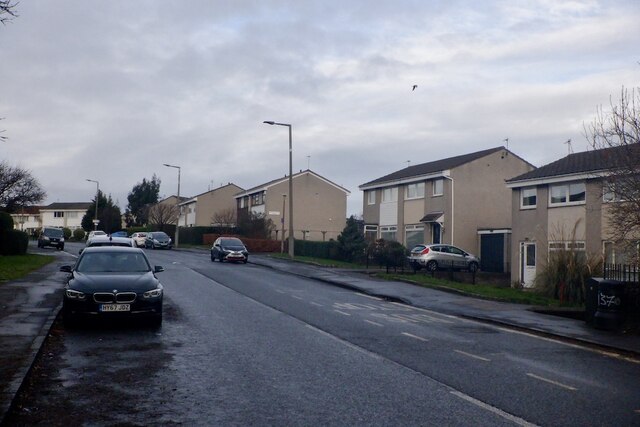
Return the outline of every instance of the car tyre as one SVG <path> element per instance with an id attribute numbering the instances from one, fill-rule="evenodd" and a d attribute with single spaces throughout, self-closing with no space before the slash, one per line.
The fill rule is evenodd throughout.
<path id="1" fill-rule="evenodd" d="M 159 329 L 162 325 L 163 318 L 162 313 L 161 313 L 153 316 L 150 322 L 151 327 L 155 329 Z"/>
<path id="2" fill-rule="evenodd" d="M 216 258 L 213 254 L 211 254 L 210 258 L 211 256 L 211 261 L 214 262 L 215 262 Z"/>
<path id="3" fill-rule="evenodd" d="M 435 260 L 431 260 L 427 263 L 426 268 L 429 272 L 433 272 L 437 270 L 438 266 L 436 261 Z"/>
<path id="4" fill-rule="evenodd" d="M 221 253 L 218 258 L 221 263 L 225 262 L 224 261 L 224 259 Z"/>
<path id="5" fill-rule="evenodd" d="M 77 325 L 77 321 L 76 316 L 75 316 L 68 311 L 64 310 L 63 311 L 63 324 L 65 328 L 73 328 Z"/>
<path id="6" fill-rule="evenodd" d="M 474 262 L 471 262 L 468 268 L 469 272 L 473 273 L 477 272 L 479 268 L 478 263 Z"/>

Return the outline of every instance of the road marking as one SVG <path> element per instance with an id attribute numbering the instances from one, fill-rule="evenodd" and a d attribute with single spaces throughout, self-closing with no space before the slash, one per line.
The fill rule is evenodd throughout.
<path id="1" fill-rule="evenodd" d="M 479 356 L 466 352 L 459 350 L 453 350 L 456 352 L 463 355 L 473 358 L 483 361 L 489 362 L 491 361 L 490 359 Z"/>
<path id="2" fill-rule="evenodd" d="M 303 300 L 303 298 L 299 296 L 295 295 L 291 295 L 292 297 L 299 300 Z"/>
<path id="3" fill-rule="evenodd" d="M 323 305 L 315 302 L 310 302 L 311 304 L 319 307 L 323 307 Z"/>
<path id="4" fill-rule="evenodd" d="M 287 292 L 277 289 L 276 288 L 276 292 L 281 293 L 279 294 L 284 294 Z"/>
<path id="5" fill-rule="evenodd" d="M 343 315 L 347 316 L 351 316 L 351 314 L 338 310 L 333 310 L 336 312 Z"/>
<path id="6" fill-rule="evenodd" d="M 522 335 L 554 343 L 563 345 L 569 347 L 588 351 L 606 356 L 636 364 L 640 364 L 640 359 L 636 359 L 631 357 L 625 356 L 609 351 L 595 349 L 575 344 L 564 342 L 560 340 L 548 337 L 544 337 L 523 331 L 510 329 L 502 327 L 493 326 L 498 330 L 505 332 Z"/>
<path id="7" fill-rule="evenodd" d="M 456 396 L 481 408 L 491 412 L 516 424 L 521 426 L 528 427 L 532 427 L 536 426 L 536 425 L 525 420 L 505 412 L 500 409 L 485 403 L 463 393 L 458 391 L 450 391 L 450 393 Z"/>
<path id="8" fill-rule="evenodd" d="M 365 322 L 378 326 L 382 327 L 385 326 L 381 324 L 370 320 L 365 319 Z"/>
<path id="9" fill-rule="evenodd" d="M 429 340 L 425 338 L 420 337 L 409 333 L 403 332 L 402 331 L 402 335 L 410 337 L 424 342 L 428 342 Z"/>
<path id="10" fill-rule="evenodd" d="M 378 301 L 383 301 L 383 299 L 378 297 L 368 295 L 361 293 L 356 293 L 356 295 L 357 295 L 371 299 Z"/>
<path id="11" fill-rule="evenodd" d="M 567 389 L 573 391 L 577 391 L 577 388 L 560 383 L 556 381 L 541 377 L 531 373 L 527 373 L 527 376 L 555 385 L 559 387 Z"/>

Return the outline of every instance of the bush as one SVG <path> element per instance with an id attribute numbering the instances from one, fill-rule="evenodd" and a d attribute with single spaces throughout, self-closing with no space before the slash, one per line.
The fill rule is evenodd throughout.
<path id="1" fill-rule="evenodd" d="M 331 240 L 327 242 L 299 240 L 294 240 L 294 249 L 295 255 L 337 260 L 340 259 L 338 242 Z M 287 244 L 285 241 L 285 248 Z"/>
<path id="2" fill-rule="evenodd" d="M 61 230 L 63 230 L 63 235 L 66 241 L 67 240 L 71 238 L 72 233 L 71 229 L 65 227 Z"/>
<path id="3" fill-rule="evenodd" d="M 16 230 L 0 230 L 0 255 L 22 255 L 26 254 L 28 245 L 28 234 L 24 232 Z"/>
<path id="4" fill-rule="evenodd" d="M 74 240 L 80 241 L 84 240 L 86 232 L 81 228 L 78 228 L 73 231 L 73 236 Z"/>
<path id="5" fill-rule="evenodd" d="M 5 212 L 0 212 L 0 231 L 7 230 L 12 230 L 14 227 L 14 223 L 13 219 L 9 213 Z"/>
<path id="6" fill-rule="evenodd" d="M 565 249 L 550 252 L 548 261 L 537 274 L 534 283 L 535 289 L 542 294 L 549 297 L 555 298 L 562 302 L 576 303 L 580 304 L 585 302 L 586 282 L 590 277 L 601 275 L 602 271 L 602 260 L 600 256 L 591 256 L 579 251 Z"/>
<path id="7" fill-rule="evenodd" d="M 380 267 L 385 266 L 388 273 L 391 266 L 394 270 L 400 267 L 404 267 L 408 251 L 401 243 L 394 241 L 386 241 L 383 239 L 379 239 L 369 245 L 368 251 L 369 257 L 373 259 Z"/>

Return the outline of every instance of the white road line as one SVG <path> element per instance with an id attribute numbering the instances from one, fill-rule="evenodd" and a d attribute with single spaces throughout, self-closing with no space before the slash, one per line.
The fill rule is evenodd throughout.
<path id="1" fill-rule="evenodd" d="M 523 419 L 510 414 L 476 399 L 461 392 L 457 391 L 450 391 L 450 393 L 458 397 L 479 407 L 495 414 L 518 425 L 526 427 L 535 427 L 536 425 L 527 421 Z"/>
<path id="2" fill-rule="evenodd" d="M 299 296 L 295 295 L 291 295 L 291 297 L 292 297 L 299 300 L 303 300 L 303 298 Z"/>
<path id="3" fill-rule="evenodd" d="M 425 338 L 420 337 L 409 333 L 403 332 L 402 331 L 402 335 L 410 337 L 424 342 L 428 342 L 429 340 Z"/>
<path id="4" fill-rule="evenodd" d="M 459 350 L 453 350 L 456 352 L 463 355 L 476 359 L 483 361 L 489 362 L 491 361 L 490 359 L 479 356 L 466 352 Z"/>
<path id="5" fill-rule="evenodd" d="M 577 388 L 567 385 L 561 383 L 556 381 L 541 377 L 537 375 L 531 373 L 527 373 L 527 376 L 555 385 L 559 387 L 567 389 L 573 391 L 577 391 Z"/>
<path id="6" fill-rule="evenodd" d="M 351 314 L 338 310 L 333 310 L 336 312 L 343 315 L 347 316 L 351 316 Z"/>
<path id="7" fill-rule="evenodd" d="M 446 314 L 426 309 L 419 307 L 408 306 L 408 305 L 396 302 L 391 302 L 389 303 L 401 307 L 407 308 L 411 311 L 418 311 L 429 314 L 433 316 L 443 317 L 445 318 L 452 319 L 460 321 L 467 321 L 465 319 L 451 315 Z M 454 323 L 452 322 L 447 322 L 441 319 L 439 320 L 446 323 Z"/>
<path id="8" fill-rule="evenodd" d="M 319 307 L 323 307 L 323 305 L 315 302 L 310 302 L 311 304 Z"/>
<path id="9" fill-rule="evenodd" d="M 277 289 L 275 291 L 281 294 L 285 294 L 287 292 Z"/>
<path id="10" fill-rule="evenodd" d="M 376 297 L 368 295 L 361 293 L 356 293 L 356 295 L 357 295 L 371 299 L 378 301 L 383 301 L 383 299 L 381 298 Z"/>
<path id="11" fill-rule="evenodd" d="M 385 325 L 369 320 L 365 319 L 365 322 L 378 326 L 382 327 Z"/>

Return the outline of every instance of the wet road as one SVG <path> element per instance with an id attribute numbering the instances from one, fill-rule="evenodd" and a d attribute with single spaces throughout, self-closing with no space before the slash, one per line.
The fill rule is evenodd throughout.
<path id="1" fill-rule="evenodd" d="M 12 414 L 14 422 L 46 420 L 64 423 L 85 424 L 292 425 L 328 424 L 335 425 L 529 425 L 630 425 L 640 423 L 640 364 L 568 345 L 374 298 L 252 265 L 212 263 L 206 255 L 172 251 L 147 251 L 153 263 L 166 267 L 159 276 L 165 286 L 165 321 L 160 331 L 123 325 L 114 328 L 97 325 L 70 330 L 57 326 L 19 411 Z"/>

